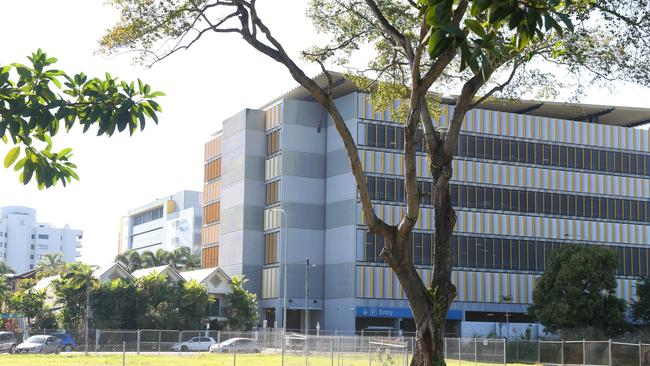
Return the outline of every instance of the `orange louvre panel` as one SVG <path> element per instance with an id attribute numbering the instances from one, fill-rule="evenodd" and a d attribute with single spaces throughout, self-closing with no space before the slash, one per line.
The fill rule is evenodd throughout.
<path id="1" fill-rule="evenodd" d="M 215 247 L 204 248 L 202 254 L 202 267 L 204 268 L 208 268 L 217 267 L 218 265 L 218 246 L 213 246 Z"/>

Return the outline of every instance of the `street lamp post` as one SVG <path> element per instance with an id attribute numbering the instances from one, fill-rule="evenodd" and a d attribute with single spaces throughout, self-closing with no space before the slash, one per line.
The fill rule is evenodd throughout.
<path id="1" fill-rule="evenodd" d="M 283 266 L 283 311 L 282 320 L 283 334 L 286 334 L 287 305 L 287 252 L 288 224 L 287 215 L 284 209 L 279 207 L 275 207 L 270 210 L 273 211 L 279 212 L 283 215 L 284 221 L 285 231 L 283 237 L 283 247 L 282 252 L 283 260 L 282 258 Z"/>
<path id="2" fill-rule="evenodd" d="M 315 267 L 315 263 L 310 265 L 310 260 L 307 256 L 306 260 L 305 273 L 305 335 L 308 336 L 309 332 L 309 303 L 308 305 L 309 297 L 309 269 Z"/>

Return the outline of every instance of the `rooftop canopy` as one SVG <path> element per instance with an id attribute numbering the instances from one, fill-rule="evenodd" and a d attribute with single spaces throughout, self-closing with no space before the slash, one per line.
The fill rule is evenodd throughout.
<path id="1" fill-rule="evenodd" d="M 631 107 L 569 103 L 556 102 L 548 101 L 492 99 L 481 104 L 478 108 L 490 110 L 554 118 L 603 124 L 622 127 L 636 127 L 650 122 L 650 109 Z M 353 82 L 347 79 L 341 73 L 331 72 L 333 78 L 334 98 L 360 91 Z M 283 99 L 314 100 L 305 88 L 299 86 L 264 105 L 263 108 Z M 326 87 L 328 83 L 325 75 L 321 73 L 313 79 L 322 87 Z M 453 105 L 456 101 L 454 96 L 442 97 L 442 103 Z"/>

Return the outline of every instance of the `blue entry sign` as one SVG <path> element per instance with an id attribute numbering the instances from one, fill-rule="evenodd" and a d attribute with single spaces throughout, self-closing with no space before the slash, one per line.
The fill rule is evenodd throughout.
<path id="1" fill-rule="evenodd" d="M 377 318 L 413 318 L 412 312 L 410 308 L 403 308 L 381 307 L 356 307 L 356 317 Z M 462 311 L 456 310 L 451 310 L 448 312 L 447 319 L 450 320 L 462 320 Z"/>

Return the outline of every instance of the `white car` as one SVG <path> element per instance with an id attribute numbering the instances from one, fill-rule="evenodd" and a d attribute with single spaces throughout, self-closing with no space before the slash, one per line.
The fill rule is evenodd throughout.
<path id="1" fill-rule="evenodd" d="M 61 350 L 60 341 L 59 339 L 53 336 L 45 335 L 30 336 L 26 341 L 18 345 L 15 349 L 16 353 L 54 353 L 58 354 Z"/>
<path id="2" fill-rule="evenodd" d="M 209 351 L 210 347 L 216 344 L 215 340 L 211 337 L 193 337 L 187 341 L 175 344 L 170 348 L 174 351 L 180 351 L 184 352 L 193 351 Z"/>
<path id="3" fill-rule="evenodd" d="M 262 350 L 261 346 L 253 339 L 247 338 L 232 338 L 210 347 L 210 352 L 215 353 L 260 353 Z"/>

